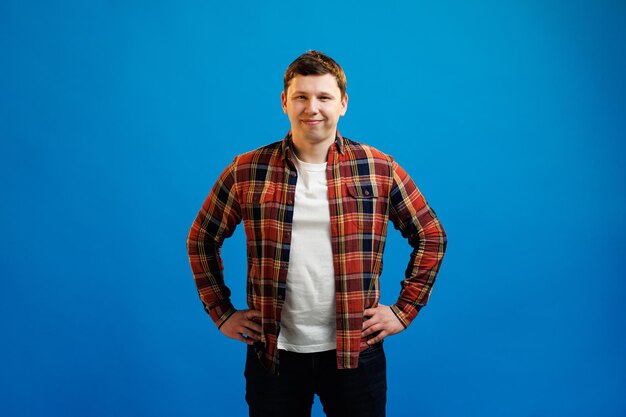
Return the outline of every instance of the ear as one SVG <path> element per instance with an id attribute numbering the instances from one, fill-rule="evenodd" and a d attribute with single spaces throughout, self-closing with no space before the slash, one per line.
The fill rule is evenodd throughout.
<path id="1" fill-rule="evenodd" d="M 282 108 L 284 113 L 287 114 L 287 101 L 286 96 L 284 90 L 281 93 L 281 102 Z"/>
<path id="2" fill-rule="evenodd" d="M 346 113 L 348 106 L 348 97 L 347 92 L 341 100 L 341 111 L 340 116 L 344 116 Z"/>

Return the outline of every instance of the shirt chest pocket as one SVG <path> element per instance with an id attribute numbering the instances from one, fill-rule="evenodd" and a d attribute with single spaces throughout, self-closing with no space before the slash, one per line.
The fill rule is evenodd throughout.
<path id="1" fill-rule="evenodd" d="M 275 192 L 275 186 L 270 185 L 266 187 L 260 187 L 249 189 L 245 195 L 245 203 L 247 206 L 263 204 L 274 200 Z"/>
<path id="2" fill-rule="evenodd" d="M 345 216 L 346 223 L 355 227 L 361 231 L 372 230 L 374 221 L 376 216 L 378 196 L 378 191 L 375 184 L 362 182 L 361 183 L 349 182 L 347 185 L 347 198 L 343 199 L 344 203 L 343 211 Z"/>
<path id="3" fill-rule="evenodd" d="M 377 198 L 377 189 L 374 184 L 370 183 L 358 183 L 349 182 L 347 185 L 348 195 L 355 199 L 362 200 L 371 200 Z"/>
<path id="4" fill-rule="evenodd" d="M 244 195 L 244 220 L 250 221 L 255 225 L 260 225 L 260 222 L 266 219 L 276 219 L 279 202 L 277 200 L 279 197 L 274 186 L 270 184 L 266 187 L 250 188 Z"/>

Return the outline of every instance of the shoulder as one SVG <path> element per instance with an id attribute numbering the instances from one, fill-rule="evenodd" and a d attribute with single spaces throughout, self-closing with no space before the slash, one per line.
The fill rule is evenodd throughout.
<path id="1" fill-rule="evenodd" d="M 394 161 L 392 157 L 376 148 L 354 140 L 344 137 L 343 140 L 343 154 L 340 158 L 340 168 L 342 175 L 362 178 L 366 178 L 379 184 L 391 184 L 394 174 Z"/>
<path id="2" fill-rule="evenodd" d="M 266 180 L 279 172 L 284 164 L 282 157 L 282 141 L 278 141 L 241 154 L 236 156 L 231 164 L 234 181 L 240 187 L 246 188 L 253 185 L 257 182 Z"/>
<path id="3" fill-rule="evenodd" d="M 370 159 L 377 160 L 381 162 L 386 162 L 390 164 L 393 162 L 393 157 L 381 151 L 376 148 L 366 144 L 344 137 L 344 146 L 346 153 L 358 159 Z"/>
<path id="4" fill-rule="evenodd" d="M 281 145 L 282 141 L 277 141 L 272 143 L 265 145 L 253 150 L 237 155 L 234 160 L 235 164 L 237 165 L 253 163 L 260 163 L 271 160 L 274 157 L 279 156 L 282 148 Z"/>

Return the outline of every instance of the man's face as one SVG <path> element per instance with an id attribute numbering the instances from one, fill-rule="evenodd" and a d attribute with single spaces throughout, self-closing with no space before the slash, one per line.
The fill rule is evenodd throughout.
<path id="1" fill-rule="evenodd" d="M 346 113 L 348 98 L 346 94 L 342 99 L 340 90 L 334 76 L 330 74 L 310 75 L 306 76 L 298 75 L 291 80 L 286 93 L 282 92 L 281 97 L 283 110 L 288 116 L 291 124 L 292 136 L 296 142 L 302 140 L 312 144 L 326 141 L 330 142 L 334 141 L 339 118 Z"/>

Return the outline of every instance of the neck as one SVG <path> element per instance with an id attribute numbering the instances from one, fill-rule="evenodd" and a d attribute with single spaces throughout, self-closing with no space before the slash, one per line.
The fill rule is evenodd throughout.
<path id="1" fill-rule="evenodd" d="M 292 140 L 294 150 L 297 156 L 301 161 L 309 163 L 318 164 L 326 162 L 328 153 L 330 147 L 335 141 L 335 137 L 329 138 L 329 139 L 317 142 L 311 142 L 304 140 L 300 140 L 293 135 Z"/>

